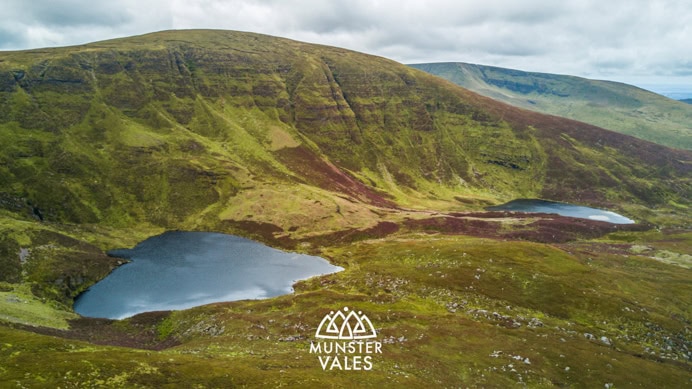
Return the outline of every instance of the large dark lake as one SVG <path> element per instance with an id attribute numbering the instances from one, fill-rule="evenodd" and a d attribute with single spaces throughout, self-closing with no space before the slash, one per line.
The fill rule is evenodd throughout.
<path id="1" fill-rule="evenodd" d="M 489 210 L 512 211 L 538 213 L 551 213 L 564 216 L 603 221 L 618 224 L 631 224 L 635 221 L 626 217 L 610 211 L 583 206 L 574 205 L 566 203 L 555 202 L 543 200 L 527 199 L 512 200 L 506 204 L 485 208 Z"/>
<path id="2" fill-rule="evenodd" d="M 117 268 L 108 276 L 90 288 L 75 300 L 74 310 L 82 316 L 117 319 L 129 317 L 142 312 L 165 310 L 178 310 L 215 302 L 249 299 L 261 299 L 291 293 L 293 284 L 297 281 L 315 276 L 337 272 L 344 269 L 332 265 L 323 258 L 277 250 L 254 241 L 226 234 L 199 232 L 169 232 L 145 240 L 132 249 L 112 250 L 109 255 L 126 258 L 132 261 Z"/>

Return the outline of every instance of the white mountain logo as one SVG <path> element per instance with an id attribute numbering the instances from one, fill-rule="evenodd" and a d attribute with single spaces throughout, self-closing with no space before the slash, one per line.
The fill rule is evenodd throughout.
<path id="1" fill-rule="evenodd" d="M 316 354 L 323 370 L 329 370 L 368 371 L 373 369 L 373 355 L 382 354 L 382 343 L 376 340 L 377 334 L 369 318 L 360 311 L 350 310 L 347 306 L 341 310 L 336 312 L 332 311 L 322 319 L 315 333 L 316 341 L 310 343 L 310 354 Z"/>
<path id="2" fill-rule="evenodd" d="M 376 338 L 377 334 L 371 322 L 367 316 L 360 311 L 349 311 L 349 307 L 345 307 L 340 311 L 336 312 L 332 311 L 323 318 L 315 333 L 315 337 L 323 339 L 352 340 L 358 340 Z"/>

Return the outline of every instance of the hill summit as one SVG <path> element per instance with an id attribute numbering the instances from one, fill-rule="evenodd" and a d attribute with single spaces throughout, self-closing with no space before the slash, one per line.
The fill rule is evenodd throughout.
<path id="1" fill-rule="evenodd" d="M 575 121 L 534 113 L 502 104 L 390 60 L 345 50 L 256 34 L 225 31 L 169 31 L 78 46 L 4 53 L 0 65 L 0 167 L 2 207 L 15 212 L 29 204 L 34 214 L 53 221 L 123 225 L 145 221 L 159 226 L 217 226 L 225 220 L 268 222 L 288 228 L 295 224 L 316 224 L 326 229 L 335 228 L 347 208 L 359 220 L 367 207 L 418 206 L 458 198 L 474 208 L 523 196 L 619 207 L 622 203 L 653 207 L 689 202 L 690 153 L 674 150 Z M 299 216 L 308 203 L 316 204 L 306 217 Z M 283 216 L 267 211 L 269 207 L 289 210 Z"/>

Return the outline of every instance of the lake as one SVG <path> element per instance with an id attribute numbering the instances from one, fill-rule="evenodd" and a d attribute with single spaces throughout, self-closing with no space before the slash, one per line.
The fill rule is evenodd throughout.
<path id="1" fill-rule="evenodd" d="M 549 213 L 578 218 L 582 218 L 607 222 L 615 224 L 634 224 L 634 220 L 610 211 L 594 208 L 544 200 L 528 199 L 519 199 L 500 205 L 486 208 L 486 210 L 501 211 L 530 212 L 528 213 Z"/>
<path id="2" fill-rule="evenodd" d="M 73 309 L 82 316 L 115 319 L 122 319 L 142 312 L 166 310 L 178 310 L 216 302 L 250 299 L 261 299 L 291 293 L 293 285 L 296 281 L 344 270 L 320 257 L 284 252 L 251 240 L 231 235 L 216 233 L 175 231 L 149 238 L 132 249 L 111 250 L 109 255 L 128 259 L 132 261 L 119 267 L 108 276 L 77 297 Z"/>

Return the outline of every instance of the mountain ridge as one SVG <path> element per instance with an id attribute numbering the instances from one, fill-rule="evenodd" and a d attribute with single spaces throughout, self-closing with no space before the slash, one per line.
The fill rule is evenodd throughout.
<path id="1" fill-rule="evenodd" d="M 3 181 L 9 183 L 1 194 L 10 201 L 35 203 L 48 219 L 78 222 L 108 220 L 116 224 L 143 217 L 158 224 L 172 218 L 181 222 L 211 206 L 221 213 L 238 218 L 243 211 L 224 210 L 224 204 L 258 179 L 293 187 L 299 181 L 316 188 L 344 191 L 367 204 L 385 193 L 404 204 L 417 202 L 429 191 L 450 200 L 455 192 L 500 201 L 518 197 L 541 197 L 600 205 L 617 203 L 616 197 L 651 206 L 684 201 L 681 191 L 665 183 L 649 185 L 644 177 L 659 180 L 647 170 L 656 165 L 662 177 L 683 175 L 689 170 L 689 153 L 663 148 L 575 122 L 539 115 L 505 106 L 386 59 L 335 48 L 316 46 L 257 34 L 191 30 L 164 32 L 67 48 L 5 53 L 2 68 L 0 104 L 10 107 L 0 119 L 5 136 Z M 170 195 L 128 173 L 146 166 L 168 179 L 160 182 Z M 197 178 L 212 185 L 199 192 L 186 183 Z M 50 194 L 38 189 L 39 181 L 54 188 Z M 154 213 L 144 211 L 151 203 L 158 204 Z M 175 215 L 155 216 L 172 209 Z M 621 194 L 610 189 L 616 187 L 626 189 Z M 123 184 L 132 179 L 132 191 Z M 637 161 L 647 160 L 646 168 Z"/>
<path id="2" fill-rule="evenodd" d="M 529 110 L 566 117 L 676 148 L 692 149 L 692 129 L 689 125 L 692 120 L 692 108 L 685 106 L 678 102 L 638 87 L 619 82 L 589 79 L 575 76 L 535 72 L 458 62 L 412 64 L 411 66 L 445 78 L 457 84 L 489 97 Z"/>

